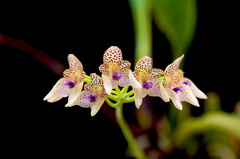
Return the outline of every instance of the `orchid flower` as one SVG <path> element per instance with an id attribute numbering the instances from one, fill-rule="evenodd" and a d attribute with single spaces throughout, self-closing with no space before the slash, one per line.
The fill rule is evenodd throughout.
<path id="1" fill-rule="evenodd" d="M 118 85 L 123 87 L 131 85 L 130 84 L 128 76 L 131 64 L 129 61 L 123 60 L 122 59 L 122 54 L 121 50 L 117 47 L 116 46 L 112 46 L 106 50 L 103 56 L 103 65 L 102 63 L 99 67 L 99 70 L 102 74 L 103 83 L 107 93 L 110 94 L 112 90 L 113 89 L 117 87 Z"/>
<path id="2" fill-rule="evenodd" d="M 105 90 L 103 85 L 103 81 L 102 78 L 94 73 L 89 74 L 91 78 L 91 82 L 84 85 L 84 90 L 80 92 L 80 94 L 73 100 L 66 104 L 66 107 L 70 107 L 76 105 L 78 105 L 87 108 L 91 107 L 91 116 L 93 116 L 97 113 L 104 102 L 106 96 L 108 95 Z"/>
<path id="3" fill-rule="evenodd" d="M 129 71 L 129 78 L 133 88 L 135 99 L 135 104 L 138 109 L 141 106 L 142 102 L 142 100 L 147 94 L 151 96 L 158 96 L 162 98 L 166 103 L 167 101 L 168 103 L 169 99 L 167 92 L 166 92 L 160 79 L 164 74 L 164 71 L 160 69 L 152 69 L 152 60 L 150 57 L 146 56 L 144 56 L 144 57 L 137 61 L 136 65 L 135 66 L 135 72 Z"/>
<path id="4" fill-rule="evenodd" d="M 84 81 L 84 79 L 86 75 L 83 69 L 82 63 L 78 60 L 79 59 L 72 54 L 68 54 L 69 69 L 66 69 L 63 73 L 63 77 L 57 81 L 57 82 L 53 87 L 49 93 L 44 97 L 44 100 L 46 100 L 49 102 L 55 102 L 59 100 L 63 97 L 65 97 L 69 96 L 68 101 L 73 101 L 82 89 Z"/>
<path id="5" fill-rule="evenodd" d="M 207 97 L 202 91 L 198 89 L 190 79 L 184 77 L 183 75 L 183 71 L 180 69 L 179 68 L 180 63 L 182 60 L 184 56 L 183 54 L 182 56 L 178 58 L 172 63 L 167 66 L 165 70 L 163 81 L 164 87 L 170 98 L 177 109 L 182 110 L 182 106 L 181 101 L 185 101 L 193 105 L 198 106 L 199 106 L 198 99 L 197 101 L 196 97 L 203 99 L 206 99 Z"/>

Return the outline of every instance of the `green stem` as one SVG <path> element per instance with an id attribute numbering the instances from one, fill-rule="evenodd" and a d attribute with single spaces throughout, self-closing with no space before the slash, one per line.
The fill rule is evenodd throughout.
<path id="1" fill-rule="evenodd" d="M 119 92 L 118 92 L 114 90 L 113 90 L 110 92 L 116 95 L 119 95 Z"/>
<path id="2" fill-rule="evenodd" d="M 119 97 L 115 95 L 111 94 L 110 95 L 109 93 L 108 98 L 115 101 L 118 101 Z"/>
<path id="3" fill-rule="evenodd" d="M 135 101 L 135 97 L 133 96 L 131 97 L 129 97 L 124 99 L 124 103 L 130 103 Z"/>
<path id="4" fill-rule="evenodd" d="M 121 94 L 121 91 L 118 86 L 115 88 L 116 93 Z"/>
<path id="5" fill-rule="evenodd" d="M 108 98 L 107 96 L 105 99 L 106 103 L 107 102 L 109 106 L 114 107 L 115 107 L 115 104 L 111 102 Z"/>
<path id="6" fill-rule="evenodd" d="M 123 89 L 121 90 L 121 94 L 123 94 L 123 95 L 127 93 L 129 86 L 127 86 L 123 87 Z"/>
<path id="7" fill-rule="evenodd" d="M 127 98 L 134 94 L 134 91 L 132 89 L 130 92 L 126 93 L 123 95 L 125 99 L 126 98 Z"/>
<path id="8" fill-rule="evenodd" d="M 86 75 L 84 79 L 84 82 L 89 83 L 91 82 L 91 77 L 87 75 Z"/>
<path id="9" fill-rule="evenodd" d="M 134 57 L 135 63 L 141 58 L 144 56 L 148 56 L 152 57 L 152 26 L 151 24 L 152 22 L 150 9 L 151 5 L 151 1 L 145 0 L 129 0 L 129 2 L 132 14 L 134 26 L 135 36 L 135 53 Z"/>
<path id="10" fill-rule="evenodd" d="M 140 148 L 137 143 L 129 127 L 124 119 L 123 114 L 123 107 L 122 105 L 118 107 L 116 107 L 116 118 L 118 123 L 125 138 L 129 146 L 129 147 L 135 158 L 140 159 L 145 159 L 147 158 L 143 150 L 141 149 Z"/>

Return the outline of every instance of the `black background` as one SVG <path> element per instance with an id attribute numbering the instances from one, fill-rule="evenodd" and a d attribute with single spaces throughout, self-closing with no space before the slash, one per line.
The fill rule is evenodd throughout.
<path id="1" fill-rule="evenodd" d="M 0 157 L 5 158 L 56 158 L 117 157 L 121 158 L 126 157 L 125 152 L 127 145 L 117 125 L 112 121 L 101 111 L 94 117 L 90 117 L 90 110 L 79 107 L 64 108 L 67 98 L 51 104 L 42 100 L 59 78 L 35 59 L 27 54 L 9 46 L 0 45 L 1 64 L 1 125 L 0 129 L 1 135 L 0 141 L 1 145 Z M 34 47 L 47 53 L 67 66 L 67 54 L 74 53 L 81 61 L 87 74 L 95 72 L 99 75 L 98 67 L 102 62 L 102 56 L 105 50 L 112 45 L 119 46 L 122 50 L 124 59 L 133 62 L 134 42 L 134 33 L 131 12 L 127 1 L 0 1 L 0 8 L 0 32 L 28 43 Z M 194 40 L 185 59 L 184 71 L 186 76 L 193 80 L 198 87 L 204 92 L 214 91 L 219 94 L 223 111 L 232 112 L 234 104 L 240 99 L 239 72 L 239 1 L 198 1 L 198 23 Z M 153 54 L 154 66 L 163 69 L 172 61 L 170 45 L 165 37 L 157 28 L 153 21 Z M 154 98 L 154 105 L 157 116 L 166 113 L 169 106 L 160 100 Z M 129 117 L 130 123 L 133 115 L 134 105 L 129 103 L 126 107 L 125 114 Z M 203 108 L 193 108 L 193 115 L 200 115 Z"/>

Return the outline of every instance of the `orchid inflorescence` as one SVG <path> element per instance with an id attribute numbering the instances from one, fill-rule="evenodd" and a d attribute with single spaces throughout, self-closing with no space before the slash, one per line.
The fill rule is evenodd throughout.
<path id="1" fill-rule="evenodd" d="M 205 99 L 208 97 L 200 90 L 199 90 L 191 80 L 183 76 L 183 71 L 178 67 L 184 56 L 184 54 L 166 67 L 165 71 L 157 68 L 152 68 L 152 64 L 153 62 L 151 57 L 145 56 L 138 60 L 135 66 L 135 70 L 132 72 L 130 68 L 131 64 L 129 61 L 123 60 L 121 51 L 117 46 L 112 46 L 106 50 L 103 56 L 103 64 L 99 65 L 99 70 L 102 74 L 101 77 L 95 73 L 91 73 L 89 77 L 83 70 L 82 63 L 72 54 L 68 54 L 69 69 L 66 69 L 63 73 L 63 77 L 57 81 L 50 92 L 43 98 L 49 102 L 55 102 L 59 100 L 63 97 L 68 97 L 68 103 L 64 106 L 69 107 L 77 105 L 87 108 L 91 108 L 91 116 L 94 116 L 99 110 L 105 100 L 111 107 L 117 107 L 122 106 L 123 103 L 135 102 L 136 107 L 140 108 L 143 99 L 146 95 L 159 97 L 163 99 L 163 101 L 168 102 L 171 100 L 177 109 L 182 110 L 182 106 L 181 101 L 185 101 L 195 106 L 199 106 L 197 98 Z M 128 91 L 130 85 L 133 90 Z M 118 87 L 122 87 L 122 90 Z"/>

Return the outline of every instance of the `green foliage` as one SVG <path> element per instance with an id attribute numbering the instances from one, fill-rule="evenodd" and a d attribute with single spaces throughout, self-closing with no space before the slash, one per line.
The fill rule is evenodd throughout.
<path id="1" fill-rule="evenodd" d="M 189 47 L 193 39 L 195 31 L 197 19 L 197 14 L 196 1 L 194 0 L 153 0 L 153 5 L 154 19 L 156 22 L 160 30 L 165 34 L 171 45 L 173 52 L 173 58 L 175 59 L 183 54 L 183 53 L 186 54 Z"/>
<path id="2" fill-rule="evenodd" d="M 141 58 L 144 56 L 148 56 L 152 57 L 152 39 L 151 30 L 152 32 L 151 25 L 151 12 L 150 7 L 151 9 L 150 2 L 151 1 L 143 0 L 129 0 L 129 2 L 131 9 L 133 19 L 135 35 L 135 55 L 134 57 L 136 62 Z"/>
<path id="3" fill-rule="evenodd" d="M 166 127 L 162 126 L 156 130 L 158 134 L 158 145 L 162 152 L 168 153 L 175 147 L 182 149 L 185 149 L 189 156 L 195 155 L 200 145 L 197 141 L 197 136 L 202 135 L 205 144 L 210 157 L 226 158 L 226 153 L 228 158 L 236 159 L 238 154 L 235 146 L 229 138 L 233 138 L 239 145 L 240 137 L 240 116 L 238 115 L 240 111 L 240 104 L 238 103 L 235 108 L 236 114 L 232 113 L 228 113 L 221 110 L 221 106 L 220 99 L 216 93 L 210 92 L 206 101 L 204 101 L 204 113 L 200 116 L 195 118 L 191 117 L 191 111 L 189 105 L 185 103 L 183 111 L 178 111 L 172 105 L 170 108 L 168 118 L 163 118 L 159 121 L 159 125 L 165 125 Z M 172 49 L 173 59 L 177 58 L 183 54 L 186 54 L 193 40 L 196 28 L 197 20 L 197 7 L 196 0 L 129 0 L 132 13 L 135 32 L 135 61 L 144 56 L 151 56 L 152 45 L 151 24 L 153 19 L 160 30 L 166 37 L 168 39 Z M 152 121 L 147 111 L 144 110 L 137 113 L 137 118 L 140 126 L 145 130 L 149 128 Z"/>
<path id="4" fill-rule="evenodd" d="M 228 113 L 221 111 L 216 111 L 212 112 L 206 113 L 205 114 L 199 117 L 195 118 L 190 118 L 178 126 L 178 127 L 175 131 L 173 137 L 175 143 L 178 147 L 182 147 L 182 145 L 187 138 L 193 135 L 200 134 L 210 130 L 217 130 L 225 133 L 234 135 L 234 136 L 240 140 L 240 126 L 239 128 L 240 122 L 240 117 L 237 115 Z"/>

